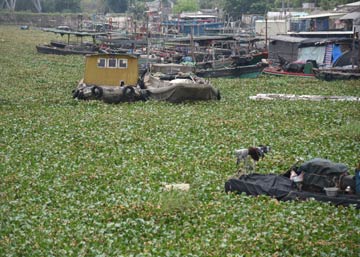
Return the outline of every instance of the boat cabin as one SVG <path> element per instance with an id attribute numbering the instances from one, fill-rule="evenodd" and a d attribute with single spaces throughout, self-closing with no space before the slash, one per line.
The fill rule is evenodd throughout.
<path id="1" fill-rule="evenodd" d="M 327 37 L 321 38 L 314 38 L 294 37 L 279 35 L 270 38 L 269 51 L 269 61 L 274 64 L 279 64 L 280 60 L 280 57 L 289 62 L 305 63 L 309 60 L 315 61 L 317 66 L 321 67 L 344 66 L 352 64 L 352 56 L 358 56 L 357 44 L 353 45 L 353 40 L 348 38 L 336 38 L 338 37 L 331 38 Z"/>
<path id="2" fill-rule="evenodd" d="M 136 86 L 138 79 L 138 57 L 134 55 L 124 54 L 97 54 L 87 55 L 86 58 L 85 66 L 84 83 L 88 85 L 107 86 L 119 86 L 122 84 L 127 85 L 131 85 Z"/>

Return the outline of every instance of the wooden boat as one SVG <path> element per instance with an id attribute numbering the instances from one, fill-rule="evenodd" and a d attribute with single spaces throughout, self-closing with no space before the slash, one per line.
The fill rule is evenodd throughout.
<path id="1" fill-rule="evenodd" d="M 315 74 L 313 73 L 295 72 L 290 71 L 286 71 L 282 68 L 280 67 L 270 66 L 263 69 L 262 73 L 268 75 L 285 76 L 298 77 L 311 78 L 315 78 Z"/>
<path id="2" fill-rule="evenodd" d="M 268 59 L 268 52 L 266 51 L 259 51 L 261 52 L 256 52 L 243 55 L 236 56 L 232 56 L 232 58 L 234 61 L 234 65 L 239 66 L 245 66 L 257 64 L 263 60 L 261 59 Z"/>
<path id="3" fill-rule="evenodd" d="M 314 68 L 313 70 L 316 78 L 323 80 L 329 81 L 336 80 L 345 80 L 356 79 L 360 79 L 360 69 L 354 68 L 338 67 L 335 67 L 331 68 L 324 68 L 318 69 L 320 68 Z"/>
<path id="4" fill-rule="evenodd" d="M 255 65 L 259 63 L 263 59 L 267 59 L 268 55 L 268 52 L 264 51 L 265 52 L 257 52 L 240 55 L 231 55 L 225 56 L 211 60 L 205 60 L 197 61 L 196 64 L 196 68 L 199 69 L 218 69 L 227 67 L 232 66 L 244 66 Z"/>
<path id="5" fill-rule="evenodd" d="M 92 54 L 98 52 L 99 48 L 94 46 L 88 47 L 90 46 L 86 46 L 78 45 L 80 46 L 71 45 L 67 45 L 63 47 L 57 47 L 50 44 L 51 45 L 37 45 L 36 48 L 38 53 L 48 54 L 65 55 L 81 55 Z"/>
<path id="6" fill-rule="evenodd" d="M 83 55 L 95 53 L 99 52 L 99 46 L 96 42 L 96 37 L 101 36 L 108 35 L 105 33 L 90 32 L 80 31 L 74 31 L 59 29 L 42 29 L 46 32 L 51 32 L 62 35 L 67 35 L 67 41 L 52 41 L 48 44 L 37 45 L 36 48 L 39 53 L 48 54 L 67 55 L 74 54 Z M 78 39 L 81 41 L 74 42 L 70 41 L 70 36 L 74 36 Z M 92 42 L 84 42 L 83 38 L 88 37 L 92 38 Z"/>
<path id="7" fill-rule="evenodd" d="M 114 104 L 124 102 L 145 101 L 149 99 L 178 103 L 186 101 L 220 100 L 220 95 L 219 90 L 213 88 L 210 82 L 198 77 L 191 73 L 186 74 L 182 73 L 175 75 L 175 71 L 181 69 L 178 64 L 172 67 L 168 64 L 158 65 L 158 69 L 168 71 L 169 75 L 158 72 L 155 74 L 148 72 L 145 77 L 138 80 L 138 56 L 123 54 L 103 54 L 87 55 L 86 59 L 84 79 L 80 81 L 77 88 L 73 92 L 73 97 L 77 99 L 86 100 L 101 100 L 107 103 Z M 144 80 L 150 78 L 152 80 Z M 147 82 L 151 81 L 151 83 L 143 83 Z"/>
<path id="8" fill-rule="evenodd" d="M 143 80 L 145 88 L 161 88 L 170 86 L 176 84 L 182 84 L 203 85 L 210 84 L 210 82 L 203 79 L 195 75 L 194 70 L 196 69 L 192 66 L 179 64 L 152 64 L 150 69 L 145 75 Z"/>
<path id="9" fill-rule="evenodd" d="M 230 57 L 224 57 L 226 58 L 221 58 L 212 60 L 196 62 L 195 66 L 196 66 L 197 69 L 218 69 L 230 66 L 234 64 L 234 60 Z"/>
<path id="10" fill-rule="evenodd" d="M 209 81 L 197 76 L 192 72 L 195 67 L 178 64 L 153 64 L 150 69 L 145 75 L 143 79 L 143 84 L 145 88 L 147 96 L 150 99 L 166 101 L 174 103 L 178 103 L 186 101 L 197 101 L 216 100 L 220 100 L 220 91 L 212 86 Z"/>
<path id="11" fill-rule="evenodd" d="M 85 67 L 84 78 L 79 83 L 77 87 L 73 92 L 73 97 L 77 99 L 86 100 L 101 100 L 107 103 L 111 103 L 130 102 L 142 99 L 142 96 L 135 90 L 138 80 L 138 57 L 134 55 L 119 53 L 114 54 L 102 53 L 97 54 L 87 55 L 85 59 Z"/>
<path id="12" fill-rule="evenodd" d="M 226 77 L 247 78 L 255 78 L 259 76 L 265 67 L 268 65 L 260 62 L 258 64 L 243 66 L 229 67 L 217 69 L 208 69 L 200 70 L 196 71 L 196 75 L 200 77 L 209 78 Z"/>

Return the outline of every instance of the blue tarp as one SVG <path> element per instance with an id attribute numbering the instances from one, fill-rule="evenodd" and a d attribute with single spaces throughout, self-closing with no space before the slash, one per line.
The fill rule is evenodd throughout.
<path id="1" fill-rule="evenodd" d="M 333 46 L 332 57 L 332 62 L 335 63 L 335 62 L 342 54 L 340 46 L 338 44 L 334 44 Z"/>

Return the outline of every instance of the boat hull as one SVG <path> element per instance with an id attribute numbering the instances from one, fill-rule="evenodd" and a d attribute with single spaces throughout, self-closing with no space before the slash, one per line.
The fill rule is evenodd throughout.
<path id="1" fill-rule="evenodd" d="M 345 80 L 360 79 L 360 71 L 354 69 L 350 70 L 334 68 L 335 69 L 314 69 L 315 77 L 321 80 L 331 81 L 334 80 Z"/>
<path id="2" fill-rule="evenodd" d="M 284 71 L 283 69 L 275 67 L 268 67 L 264 69 L 263 69 L 262 73 L 268 75 L 283 76 L 298 77 L 311 78 L 315 78 L 315 74 L 313 73 L 308 74 L 299 72 L 292 72 Z"/>
<path id="3" fill-rule="evenodd" d="M 84 50 L 77 50 L 73 49 L 61 48 L 53 46 L 45 45 L 37 45 L 36 48 L 38 53 L 48 54 L 63 55 L 83 55 L 96 53 L 96 51 Z"/>
<path id="4" fill-rule="evenodd" d="M 196 73 L 199 77 L 210 78 L 226 77 L 233 78 L 254 78 L 258 77 L 266 66 L 262 64 L 258 64 L 256 65 L 241 66 L 235 67 L 225 68 L 219 69 L 215 69 L 201 70 L 196 72 Z"/>

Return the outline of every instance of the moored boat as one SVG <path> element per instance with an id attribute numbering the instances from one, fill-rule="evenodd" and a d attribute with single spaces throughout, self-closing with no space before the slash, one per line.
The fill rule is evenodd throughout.
<path id="1" fill-rule="evenodd" d="M 259 76 L 265 67 L 267 67 L 267 64 L 260 62 L 258 64 L 252 65 L 242 66 L 228 67 L 217 69 L 209 69 L 197 70 L 196 73 L 199 77 L 210 78 L 226 77 L 233 78 L 255 78 Z"/>
<path id="2" fill-rule="evenodd" d="M 360 79 L 360 69 L 356 68 L 348 67 L 335 67 L 331 68 L 322 68 L 324 69 L 314 68 L 313 70 L 316 78 L 323 80 L 329 81 L 336 80 L 343 80 Z"/>
<path id="3" fill-rule="evenodd" d="M 74 31 L 58 29 L 42 29 L 46 32 L 51 32 L 62 35 L 67 35 L 67 41 L 52 41 L 48 44 L 41 44 L 36 46 L 37 52 L 45 54 L 70 55 L 75 54 L 79 55 L 83 55 L 95 53 L 99 52 L 99 46 L 96 42 L 96 37 L 101 36 L 108 35 L 105 33 L 90 32 L 78 31 Z M 76 42 L 70 41 L 70 36 L 74 36 L 81 41 Z M 88 37 L 92 38 L 92 42 L 84 42 L 83 39 L 84 37 Z"/>
<path id="4" fill-rule="evenodd" d="M 315 77 L 315 74 L 311 72 L 312 73 L 297 72 L 291 71 L 287 71 L 285 70 L 281 67 L 270 66 L 263 69 L 262 73 L 267 75 L 286 76 L 296 77 L 313 78 Z"/>
<path id="5" fill-rule="evenodd" d="M 186 101 L 220 100 L 220 91 L 212 86 L 211 82 L 200 77 L 193 73 L 194 67 L 180 64 L 153 64 L 145 75 L 143 81 L 148 97 L 157 100 L 164 100 L 175 103 L 178 103 Z"/>
<path id="6" fill-rule="evenodd" d="M 97 52 L 99 48 L 95 47 L 81 46 L 72 46 L 58 47 L 51 45 L 37 45 L 36 48 L 38 53 L 48 54 L 65 55 L 83 55 L 95 53 Z"/>

